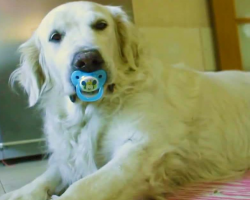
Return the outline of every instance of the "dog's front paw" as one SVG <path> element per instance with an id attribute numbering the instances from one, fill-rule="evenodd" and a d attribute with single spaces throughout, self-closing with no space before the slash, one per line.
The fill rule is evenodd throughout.
<path id="1" fill-rule="evenodd" d="M 46 190 L 44 189 L 38 189 L 32 190 L 30 187 L 30 189 L 27 187 L 25 187 L 20 189 L 6 194 L 0 197 L 0 200 L 48 200 L 48 194 Z"/>

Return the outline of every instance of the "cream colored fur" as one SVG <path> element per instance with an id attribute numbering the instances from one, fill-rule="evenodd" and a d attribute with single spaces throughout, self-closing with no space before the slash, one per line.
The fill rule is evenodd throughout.
<path id="1" fill-rule="evenodd" d="M 51 11 L 44 19 L 30 40 L 23 44 L 20 48 L 22 55 L 21 66 L 12 74 L 11 81 L 18 80 L 28 94 L 30 106 L 38 104 L 44 115 L 44 131 L 47 138 L 48 150 L 51 154 L 47 171 L 31 183 L 13 192 L 0 197 L 0 200 L 46 200 L 52 197 L 61 200 L 119 200 L 164 199 L 165 195 L 175 192 L 179 187 L 192 182 L 202 181 L 221 180 L 241 175 L 250 167 L 250 74 L 236 71 L 215 73 L 207 73 L 199 72 L 180 66 L 172 66 L 162 65 L 146 52 L 141 42 L 141 36 L 120 7 L 102 6 L 97 4 L 85 2 L 75 2 L 63 5 Z M 69 99 L 69 95 L 74 94 L 74 89 L 69 80 L 72 59 L 74 54 L 86 47 L 94 47 L 99 49 L 105 61 L 105 69 L 108 73 L 108 82 L 106 86 L 115 83 L 115 89 L 113 93 L 106 88 L 104 97 L 100 101 L 93 103 L 85 103 L 78 100 L 73 104 Z M 54 44 L 47 41 L 51 32 L 58 29 L 66 33 L 60 44 Z M 96 31 L 91 28 L 90 24 L 99 19 L 107 20 L 108 28 L 102 31 Z"/>

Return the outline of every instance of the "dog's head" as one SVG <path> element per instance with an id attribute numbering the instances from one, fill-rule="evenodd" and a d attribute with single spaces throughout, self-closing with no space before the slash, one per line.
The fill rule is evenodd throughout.
<path id="1" fill-rule="evenodd" d="M 137 70 L 139 55 L 138 50 L 137 35 L 134 27 L 126 14 L 120 7 L 106 6 L 88 2 L 74 2 L 59 6 L 50 12 L 43 20 L 31 38 L 20 47 L 21 57 L 21 65 L 12 75 L 11 79 L 19 81 L 29 95 L 29 103 L 32 107 L 43 94 L 51 92 L 57 93 L 57 95 L 72 95 L 75 91 L 70 79 L 71 73 L 75 70 L 79 70 L 87 72 L 103 69 L 107 71 L 108 77 L 106 88 L 120 81 L 119 77 L 130 71 Z"/>

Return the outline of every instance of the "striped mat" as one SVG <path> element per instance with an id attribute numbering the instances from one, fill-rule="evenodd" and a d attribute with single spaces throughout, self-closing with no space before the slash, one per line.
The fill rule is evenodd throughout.
<path id="1" fill-rule="evenodd" d="M 219 183 L 218 182 L 199 184 L 190 186 L 184 189 L 179 191 L 180 192 L 174 196 L 176 197 L 168 198 L 168 200 L 250 200 L 250 173 L 246 175 L 240 180 L 235 181 L 231 182 L 227 182 Z"/>

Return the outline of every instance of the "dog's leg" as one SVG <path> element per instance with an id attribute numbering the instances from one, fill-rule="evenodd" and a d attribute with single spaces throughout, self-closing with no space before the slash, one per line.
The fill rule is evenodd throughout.
<path id="1" fill-rule="evenodd" d="M 150 154 L 145 146 L 142 147 L 138 144 L 133 144 L 133 142 L 128 142 L 124 144 L 114 156 L 112 160 L 99 170 L 95 173 L 80 180 L 76 182 L 72 185 L 66 191 L 58 200 L 128 200 L 141 199 L 149 193 L 149 183 L 148 178 L 150 174 L 151 165 L 148 161 Z"/>
<path id="2" fill-rule="evenodd" d="M 54 193 L 58 186 L 60 186 L 61 182 L 60 174 L 59 174 L 57 169 L 52 167 L 47 170 L 47 171 L 30 183 L 17 190 L 14 191 L 6 194 L 0 197 L 0 200 L 46 200 Z"/>

